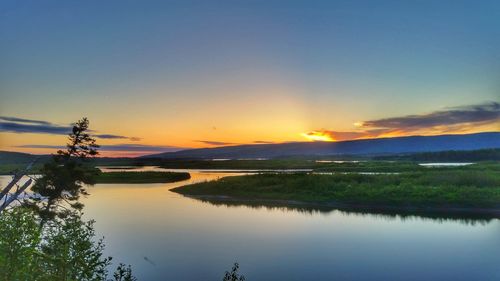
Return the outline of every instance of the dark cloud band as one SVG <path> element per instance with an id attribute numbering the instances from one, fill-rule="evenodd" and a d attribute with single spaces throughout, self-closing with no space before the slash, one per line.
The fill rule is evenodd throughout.
<path id="1" fill-rule="evenodd" d="M 311 138 L 317 136 L 324 136 L 332 140 L 349 140 L 363 138 L 375 138 L 390 134 L 407 135 L 429 132 L 438 133 L 464 132 L 478 125 L 499 124 L 498 130 L 500 130 L 500 104 L 497 102 L 490 102 L 482 104 L 448 108 L 443 110 L 433 112 L 426 114 L 405 116 L 371 120 L 360 122 L 359 131 L 345 132 L 321 129 L 305 133 L 304 136 Z"/>
<path id="2" fill-rule="evenodd" d="M 368 128 L 381 128 L 406 130 L 411 129 L 424 129 L 429 127 L 442 126 L 446 126 L 467 123 L 473 123 L 493 121 L 498 120 L 500 113 L 500 104 L 496 102 L 492 102 L 490 103 L 453 108 L 446 110 L 433 112 L 428 114 L 418 115 L 411 115 L 400 117 L 371 120 L 363 122 L 361 127 Z"/>
<path id="3" fill-rule="evenodd" d="M 35 120 L 13 117 L 0 116 L 0 132 L 19 133 L 35 133 L 44 134 L 65 135 L 71 132 L 72 126 L 70 125 L 66 126 L 62 126 L 58 125 L 45 121 L 39 120 Z M 129 137 L 120 135 L 108 134 L 94 134 L 93 136 L 97 138 L 104 139 L 127 139 L 131 141 L 140 141 L 142 138 L 134 137 Z"/>
<path id="4" fill-rule="evenodd" d="M 15 123 L 13 122 L 0 122 L 0 132 L 23 133 L 35 133 L 50 134 L 63 135 L 67 134 L 71 131 L 71 127 L 53 125 L 35 124 Z"/>
<path id="5" fill-rule="evenodd" d="M 118 144 L 114 145 L 101 145 L 99 149 L 101 151 L 118 151 L 141 152 L 172 152 L 182 150 L 187 148 L 176 147 L 172 146 L 155 146 L 151 145 L 129 144 Z M 65 146 L 51 145 L 42 145 L 32 144 L 30 145 L 21 145 L 15 147 L 22 148 L 45 149 L 65 149 Z"/>
<path id="6" fill-rule="evenodd" d="M 131 141 L 140 141 L 141 139 L 142 138 L 134 137 L 129 137 L 120 135 L 106 134 L 97 134 L 92 136 L 102 139 L 127 139 Z"/>
<path id="7" fill-rule="evenodd" d="M 219 141 L 202 140 L 193 140 L 196 142 L 202 143 L 210 145 L 221 146 L 230 145 L 234 145 L 238 143 L 223 142 Z"/>
<path id="8" fill-rule="evenodd" d="M 52 125 L 50 122 L 39 120 L 26 119 L 22 118 L 12 117 L 4 116 L 0 116 L 0 120 L 9 122 L 26 123 L 34 124 L 47 125 Z"/>

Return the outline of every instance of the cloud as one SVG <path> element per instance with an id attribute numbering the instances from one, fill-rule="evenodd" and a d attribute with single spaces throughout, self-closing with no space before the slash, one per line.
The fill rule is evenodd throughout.
<path id="1" fill-rule="evenodd" d="M 134 137 L 130 137 L 118 135 L 108 134 L 97 134 L 92 136 L 102 139 L 127 139 L 131 141 L 140 141 L 141 139 L 142 138 Z"/>
<path id="2" fill-rule="evenodd" d="M 132 144 L 117 144 L 113 145 L 101 145 L 98 151 L 118 151 L 141 152 L 172 152 L 182 150 L 187 148 L 168 146 L 156 146 L 152 145 Z M 45 145 L 31 144 L 29 145 L 25 145 L 15 146 L 18 148 L 46 149 L 65 149 L 67 146 L 51 145 Z"/>
<path id="3" fill-rule="evenodd" d="M 253 141 L 254 144 L 272 144 L 276 142 L 268 141 Z"/>
<path id="4" fill-rule="evenodd" d="M 27 123 L 45 125 L 53 125 L 49 122 L 45 121 L 28 119 L 13 117 L 4 116 L 0 116 L 0 120 L 4 121 L 22 123 Z"/>
<path id="5" fill-rule="evenodd" d="M 4 122 L 0 121 L 0 132 L 23 133 L 39 133 L 46 134 L 65 135 L 71 132 L 71 126 L 60 126 L 51 124 L 31 123 L 32 124 L 24 123 Z"/>
<path id="6" fill-rule="evenodd" d="M 47 121 L 26 119 L 23 118 L 13 117 L 0 116 L 0 132 L 19 133 L 36 133 L 45 134 L 62 135 L 66 135 L 72 131 L 72 125 L 60 126 Z M 120 135 L 108 134 L 94 134 L 93 136 L 97 138 L 104 139 L 127 139 L 131 141 L 139 141 L 142 139 L 137 137 L 129 137 Z M 90 132 L 94 132 L 91 129 Z"/>
<path id="7" fill-rule="evenodd" d="M 234 145 L 238 143 L 223 142 L 219 141 L 202 140 L 193 140 L 196 142 L 202 143 L 210 145 L 219 146 Z"/>
<path id="8" fill-rule="evenodd" d="M 118 144 L 114 145 L 102 145 L 100 149 L 104 151 L 137 151 L 158 152 L 170 152 L 177 151 L 185 149 L 186 148 L 171 146 L 157 146 L 153 145 L 133 144 Z"/>
<path id="9" fill-rule="evenodd" d="M 391 130 L 394 129 L 408 131 L 413 131 L 419 129 L 424 129 L 439 126 L 448 126 L 460 124 L 489 122 L 498 121 L 500 114 L 500 104 L 496 102 L 491 102 L 489 103 L 451 108 L 426 114 L 418 115 L 409 115 L 401 117 L 396 117 L 364 121 L 360 125 L 361 128 L 378 128 Z"/>
<path id="10" fill-rule="evenodd" d="M 218 141 L 202 140 L 195 140 L 193 141 L 209 145 L 218 146 L 239 145 L 244 143 L 235 143 Z M 257 140 L 259 141 L 254 141 L 250 143 L 255 144 L 271 144 L 276 142 L 268 141 L 263 141 Z"/>
<path id="11" fill-rule="evenodd" d="M 455 133 L 465 133 L 484 125 L 497 124 L 500 129 L 500 104 L 496 102 L 490 102 L 481 104 L 456 107 L 451 107 L 425 114 L 404 116 L 370 120 L 354 123 L 358 130 L 354 131 L 339 131 L 320 129 L 301 134 L 308 139 L 315 141 L 337 141 L 368 138 L 399 136 L 422 134 L 421 135 Z"/>
<path id="12" fill-rule="evenodd" d="M 341 141 L 345 140 L 356 139 L 364 137 L 366 137 L 367 133 L 363 132 L 352 132 L 334 131 L 322 129 L 321 130 L 317 130 L 301 134 L 305 137 L 311 140 L 316 141 Z"/>
<path id="13" fill-rule="evenodd" d="M 128 139 L 128 137 L 119 135 L 105 134 L 98 134 L 93 136 L 99 138 L 104 139 Z"/>

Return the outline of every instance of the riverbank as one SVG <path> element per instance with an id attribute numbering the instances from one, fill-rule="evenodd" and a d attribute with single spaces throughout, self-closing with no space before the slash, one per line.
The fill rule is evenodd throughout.
<path id="1" fill-rule="evenodd" d="M 446 172 L 440 171 L 434 171 L 393 174 L 370 175 L 358 174 L 334 174 L 330 175 L 308 174 L 265 174 L 231 177 L 224 178 L 218 181 L 207 182 L 183 186 L 171 190 L 187 196 L 209 200 L 246 201 L 255 201 L 316 205 L 347 208 L 407 210 L 466 211 L 483 213 L 487 211 L 500 215 L 500 175 L 492 171 L 477 171 L 459 170 Z"/>
<path id="2" fill-rule="evenodd" d="M 190 174 L 186 172 L 158 172 L 154 171 L 140 172 L 132 172 L 129 171 L 125 172 L 114 172 L 100 173 L 96 178 L 96 183 L 104 184 L 125 183 L 139 184 L 142 183 L 168 183 L 180 181 L 190 179 Z"/>

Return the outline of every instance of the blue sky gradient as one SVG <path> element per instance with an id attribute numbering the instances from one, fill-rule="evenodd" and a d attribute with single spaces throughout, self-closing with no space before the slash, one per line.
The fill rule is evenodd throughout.
<path id="1" fill-rule="evenodd" d="M 199 139 L 216 142 L 251 143 L 256 140 L 273 141 L 299 140 L 301 133 L 320 129 L 352 132 L 354 122 L 434 112 L 449 107 L 499 102 L 500 51 L 500 1 L 243 1 L 3 1 L 0 5 L 0 86 L 0 115 L 43 120 L 60 124 L 67 124 L 87 115 L 99 130 L 111 134 L 142 137 L 146 144 L 184 146 L 190 147 L 200 145 Z M 148 133 L 138 127 L 146 123 L 150 131 L 155 128 L 171 132 L 162 134 Z M 18 139 L 6 134 L 2 145 L 10 145 Z M 266 122 L 266 118 L 277 121 L 268 127 L 256 124 Z M 284 123 L 296 124 L 279 127 Z M 213 127 L 220 128 L 217 135 Z"/>

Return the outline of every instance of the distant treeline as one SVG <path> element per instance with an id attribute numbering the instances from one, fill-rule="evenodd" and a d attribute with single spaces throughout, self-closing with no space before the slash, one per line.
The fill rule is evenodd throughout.
<path id="1" fill-rule="evenodd" d="M 420 161 L 455 161 L 459 162 L 468 161 L 500 161 L 500 149 L 480 149 L 482 150 L 462 151 L 456 151 L 452 150 L 448 151 L 432 152 L 419 153 L 411 154 L 395 155 L 391 155 L 379 156 L 373 157 L 374 160 L 397 160 Z"/>

